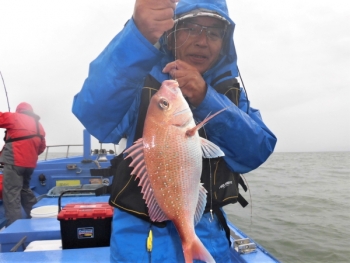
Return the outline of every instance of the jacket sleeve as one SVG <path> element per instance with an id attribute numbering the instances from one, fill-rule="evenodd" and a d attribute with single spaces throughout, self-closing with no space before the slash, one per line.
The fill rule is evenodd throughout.
<path id="1" fill-rule="evenodd" d="M 227 107 L 227 109 L 209 121 L 204 127 L 209 140 L 218 145 L 224 151 L 225 155 L 224 159 L 233 172 L 246 173 L 256 168 L 266 161 L 273 151 L 277 140 L 273 133 L 269 130 L 262 120 L 259 111 L 249 107 L 248 114 L 246 110 L 249 106 L 244 92 L 241 92 L 239 108 L 225 96 L 217 92 L 209 85 L 206 96 L 200 106 L 193 110 L 195 119 L 202 120 L 209 115 Z"/>
<path id="2" fill-rule="evenodd" d="M 138 95 L 143 83 L 144 79 L 153 66 L 160 58 L 162 53 L 156 48 L 139 32 L 131 18 L 127 23 L 122 31 L 115 37 L 98 57 L 90 64 L 88 77 L 85 81 L 81 90 L 74 98 L 72 111 L 75 115 L 90 133 L 102 142 L 109 141 L 113 141 L 112 134 L 116 131 L 118 124 L 123 121 L 124 116 Z"/>
<path id="3" fill-rule="evenodd" d="M 5 113 L 0 112 L 0 128 L 5 128 L 3 129 L 11 128 L 13 127 L 13 123 L 11 115 L 13 113 L 7 112 L 3 112 Z"/>

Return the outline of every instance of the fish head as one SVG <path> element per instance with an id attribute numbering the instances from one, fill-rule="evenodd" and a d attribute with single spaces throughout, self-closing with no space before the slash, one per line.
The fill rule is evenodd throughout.
<path id="1" fill-rule="evenodd" d="M 173 80 L 165 80 L 158 91 L 151 99 L 146 118 L 151 118 L 154 120 L 151 122 L 163 125 L 171 125 L 181 127 L 187 126 L 190 121 L 193 120 L 193 116 L 189 106 L 182 93 L 177 81 Z"/>

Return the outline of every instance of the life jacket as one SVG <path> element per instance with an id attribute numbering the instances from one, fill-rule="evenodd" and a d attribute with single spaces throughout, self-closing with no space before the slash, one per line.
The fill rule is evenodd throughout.
<path id="1" fill-rule="evenodd" d="M 224 158 L 220 157 L 219 158 L 207 159 L 203 158 L 203 166 L 201 180 L 207 192 L 207 202 L 205 212 L 214 212 L 218 217 L 220 221 L 224 220 L 222 213 L 220 208 L 226 205 L 238 202 L 244 207 L 249 203 L 239 194 L 238 184 L 240 184 L 246 192 L 247 188 L 239 173 L 231 171 L 226 164 Z M 110 189 L 111 193 L 109 204 L 150 222 L 157 226 L 164 226 L 166 222 L 152 222 L 149 217 L 147 206 L 141 192 L 141 186 L 139 186 L 139 180 L 135 175 L 131 175 L 133 168 L 129 166 L 131 162 L 131 158 L 124 159 L 122 154 L 121 154 L 111 161 L 112 167 L 116 172 Z M 161 85 L 154 77 L 148 75 L 145 80 L 141 96 L 139 111 L 134 141 L 142 137 L 144 123 L 147 111 L 151 98 L 159 89 Z M 240 94 L 240 89 L 239 84 L 235 78 L 232 78 L 215 85 L 220 79 L 227 76 L 228 72 L 213 80 L 211 84 L 218 92 L 227 96 L 234 104 L 238 106 Z M 205 130 L 200 128 L 199 135 L 205 138 Z"/>
<path id="2" fill-rule="evenodd" d="M 46 149 L 45 132 L 42 126 L 39 122 L 40 117 L 28 110 L 17 111 L 17 108 L 15 113 L 1 113 L 0 117 L 1 119 L 1 127 L 6 129 L 4 140 L 5 142 L 4 146 L 0 154 L 0 162 L 4 164 L 14 165 L 22 167 L 35 168 L 37 164 L 38 156 L 40 154 Z"/>
<path id="3" fill-rule="evenodd" d="M 36 121 L 36 127 L 37 133 L 35 134 L 24 136 L 13 138 L 11 138 L 7 139 L 7 131 L 6 129 L 4 133 L 4 137 L 3 139 L 5 143 L 8 143 L 17 141 L 24 140 L 36 137 L 38 137 L 42 139 L 44 138 L 44 136 L 40 134 L 39 125 L 39 123 L 37 119 Z"/>

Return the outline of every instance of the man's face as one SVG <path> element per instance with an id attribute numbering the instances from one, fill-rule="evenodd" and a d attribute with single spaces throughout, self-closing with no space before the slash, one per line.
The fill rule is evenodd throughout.
<path id="1" fill-rule="evenodd" d="M 180 21 L 176 28 L 175 39 L 172 39 L 171 49 L 176 59 L 182 60 L 195 67 L 202 74 L 212 67 L 218 59 L 223 43 L 223 37 L 225 33 L 224 22 L 212 17 L 197 17 L 195 18 L 187 19 L 183 21 Z M 202 28 L 202 26 L 208 27 L 210 28 Z"/>

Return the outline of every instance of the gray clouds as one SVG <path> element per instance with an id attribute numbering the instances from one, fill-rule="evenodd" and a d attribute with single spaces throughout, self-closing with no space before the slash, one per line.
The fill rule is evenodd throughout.
<path id="1" fill-rule="evenodd" d="M 349 102 L 350 66 L 350 42 L 349 27 L 350 4 L 346 0 L 328 1 L 305 1 L 299 0 L 287 2 L 274 0 L 262 1 L 227 0 L 230 14 L 236 24 L 235 39 L 238 57 L 238 64 L 244 80 L 252 107 L 260 109 L 264 120 L 278 138 L 276 151 L 350 151 L 350 106 Z M 10 1 L 2 0 L 0 6 L 0 68 L 6 83 L 12 112 L 20 101 L 26 101 L 32 104 L 35 110 L 42 118 L 42 123 L 46 129 L 48 144 L 81 143 L 83 127 L 71 112 L 73 97 L 80 89 L 88 73 L 89 64 L 121 29 L 132 14 L 134 1 L 115 1 L 109 0 L 99 1 L 85 0 L 67 1 L 24 0 Z M 1 86 L 0 97 L 0 111 L 8 111 L 5 94 Z"/>

